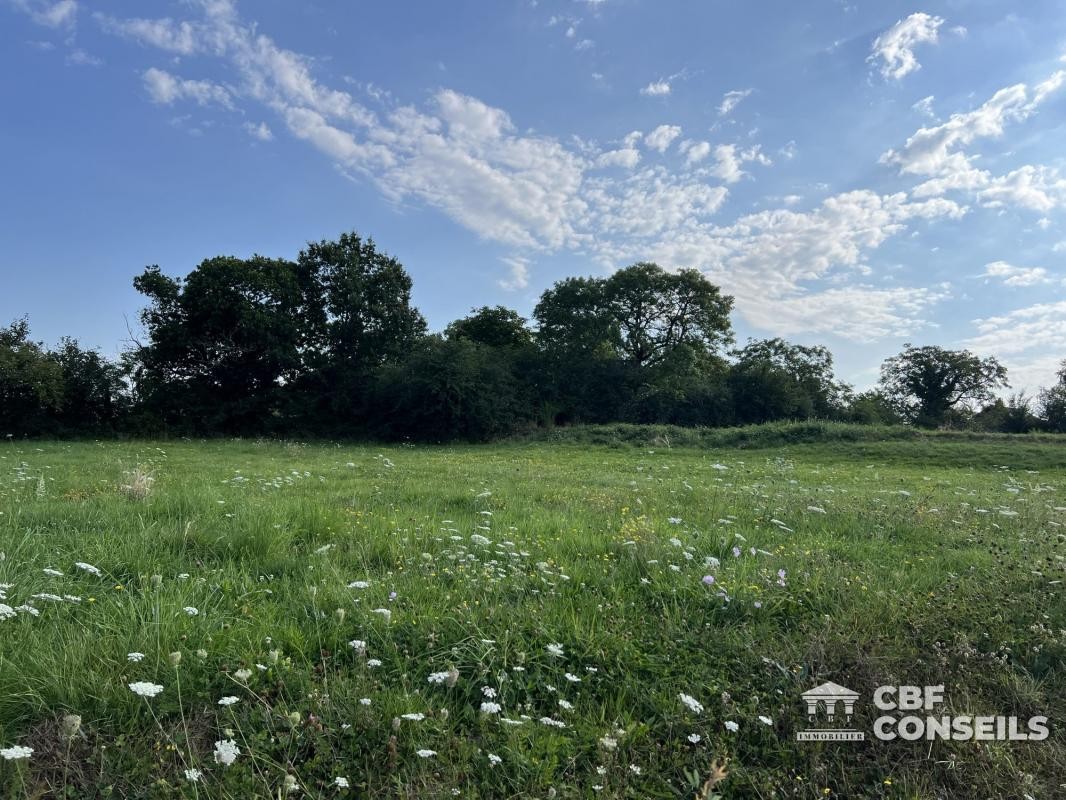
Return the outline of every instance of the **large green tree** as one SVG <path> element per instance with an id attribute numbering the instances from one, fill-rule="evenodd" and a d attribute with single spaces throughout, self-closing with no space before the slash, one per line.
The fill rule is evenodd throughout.
<path id="1" fill-rule="evenodd" d="M 942 426 L 960 405 L 966 403 L 987 403 L 993 399 L 995 390 L 1008 386 L 1006 369 L 993 357 L 982 358 L 966 350 L 954 351 L 937 346 L 914 346 L 907 343 L 900 354 L 886 360 L 881 367 L 881 389 L 892 400 L 907 418 L 919 425 L 930 427 Z"/>
<path id="2" fill-rule="evenodd" d="M 716 368 L 715 360 L 721 348 L 732 340 L 729 316 L 733 301 L 695 270 L 669 272 L 654 264 L 641 262 L 602 278 L 568 278 L 544 292 L 534 311 L 538 341 L 545 353 L 559 418 L 604 421 L 629 418 L 646 422 L 670 417 L 669 405 L 682 401 L 706 370 Z"/>
<path id="3" fill-rule="evenodd" d="M 1040 418 L 1044 427 L 1052 432 L 1066 433 L 1066 360 L 1064 360 L 1057 374 L 1058 381 L 1054 386 L 1047 388 L 1040 393 L 1037 406 Z"/>
<path id="4" fill-rule="evenodd" d="M 302 313 L 308 327 L 308 359 L 310 363 L 306 386 L 320 426 L 347 429 L 358 427 L 373 376 L 381 366 L 400 362 L 426 334 L 425 319 L 411 303 L 412 280 L 398 260 L 379 250 L 372 239 L 364 239 L 354 232 L 342 234 L 337 240 L 311 243 L 299 254 L 298 265 L 310 288 Z"/>
<path id="5" fill-rule="evenodd" d="M 55 414 L 62 406 L 64 394 L 62 368 L 40 343 L 31 341 L 28 320 L 20 319 L 0 330 L 0 436 L 42 433 L 51 426 Z"/>
<path id="6" fill-rule="evenodd" d="M 134 287 L 150 300 L 140 317 L 148 339 L 128 356 L 141 407 L 160 421 L 189 431 L 235 433 L 266 431 L 276 426 L 284 405 L 282 395 L 300 374 L 308 338 L 302 313 L 308 288 L 306 279 L 293 262 L 256 256 L 248 259 L 220 257 L 205 260 L 184 279 L 167 277 L 154 265 L 134 279 Z"/>
<path id="7" fill-rule="evenodd" d="M 840 415 L 849 389 L 834 378 L 832 356 L 826 347 L 791 344 L 779 338 L 750 340 L 745 347 L 734 352 L 735 361 L 730 370 L 729 381 L 736 422 L 743 424 L 759 423 L 777 419 L 835 418 Z"/>

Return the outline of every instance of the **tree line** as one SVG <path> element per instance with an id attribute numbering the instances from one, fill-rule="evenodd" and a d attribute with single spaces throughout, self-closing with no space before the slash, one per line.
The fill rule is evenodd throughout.
<path id="1" fill-rule="evenodd" d="M 1066 432 L 1066 360 L 1055 384 L 1032 399 L 1017 394 L 1004 401 L 995 392 L 1008 386 L 1006 370 L 995 358 L 912 344 L 883 364 L 877 389 L 860 393 L 835 378 L 830 351 L 774 338 L 735 344 L 730 318 L 734 301 L 695 270 L 668 272 L 651 263 L 638 263 L 602 278 L 569 277 L 543 292 L 529 321 L 505 306 L 481 307 L 434 334 L 411 302 L 412 280 L 399 262 L 356 233 L 345 233 L 335 241 L 310 242 L 295 260 L 223 256 L 205 260 L 184 278 L 171 278 L 152 265 L 132 281 L 147 303 L 139 315 L 144 339 L 133 341 L 118 360 L 110 360 L 66 337 L 53 349 L 31 339 L 28 321 L 21 319 L 0 330 L 0 435 L 236 435 L 362 437 L 424 441 L 487 441 L 537 427 L 582 423 L 628 422 L 707 426 L 746 425 L 776 420 L 817 419 L 1022 432 L 1035 429 Z"/>

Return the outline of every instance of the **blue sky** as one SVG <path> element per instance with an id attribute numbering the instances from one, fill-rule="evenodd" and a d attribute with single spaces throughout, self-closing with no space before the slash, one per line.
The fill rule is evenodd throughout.
<path id="1" fill-rule="evenodd" d="M 436 330 L 476 305 L 503 303 L 528 314 L 542 290 L 566 275 L 600 274 L 639 260 L 699 269 L 735 297 L 737 338 L 775 335 L 832 348 L 840 375 L 863 388 L 875 381 L 878 363 L 907 341 L 970 348 L 1003 359 L 1017 388 L 1047 383 L 1066 352 L 1066 21 L 1059 0 L 923 2 L 836 0 L 695 3 L 640 0 L 523 0 L 377 3 L 192 0 L 91 3 L 86 0 L 0 0 L 0 279 L 0 324 L 28 313 L 36 337 L 50 342 L 67 333 L 110 354 L 120 351 L 141 305 L 130 279 L 149 263 L 181 276 L 206 257 L 224 254 L 294 257 L 304 243 L 356 228 L 401 260 L 413 276 L 415 301 Z"/>

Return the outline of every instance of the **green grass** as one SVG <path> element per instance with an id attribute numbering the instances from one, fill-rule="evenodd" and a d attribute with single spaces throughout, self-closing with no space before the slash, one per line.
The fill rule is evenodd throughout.
<path id="1" fill-rule="evenodd" d="M 249 442 L 10 443 L 0 447 L 0 579 L 10 608 L 32 603 L 40 612 L 0 620 L 0 747 L 32 746 L 31 759 L 0 762 L 0 793 L 8 797 L 278 797 L 289 774 L 306 797 L 692 798 L 718 763 L 729 773 L 712 791 L 728 798 L 1061 797 L 1066 790 L 1066 604 L 1063 593 L 1066 522 L 1066 446 L 1054 438 L 877 435 L 840 427 L 768 426 L 717 435 L 631 428 L 584 429 L 534 441 L 479 447 L 424 448 Z M 945 684 L 946 714 L 1049 716 L 1052 735 L 1045 742 L 873 741 L 871 693 L 880 684 Z M 799 743 L 794 734 L 807 724 L 798 694 L 828 679 L 861 692 L 857 722 L 869 742 Z M 156 482 L 146 500 L 128 497 L 120 488 L 137 466 L 151 470 Z M 236 740 L 242 754 L 229 768 L 214 763 L 213 748 L 222 739 Z M 127 688 L 136 680 L 165 686 L 148 701 Z M 485 687 L 495 691 L 500 714 L 481 713 Z M 430 673 L 457 671 L 454 685 L 428 683 Z M 30 600 L 39 593 L 77 596 L 81 602 Z M 696 698 L 705 709 L 696 715 L 680 701 L 680 692 Z M 64 734 L 65 715 L 81 716 L 75 736 Z M 184 780 L 186 768 L 203 771 L 198 784 Z M 96 565 L 101 577 L 75 567 L 78 561 Z"/>

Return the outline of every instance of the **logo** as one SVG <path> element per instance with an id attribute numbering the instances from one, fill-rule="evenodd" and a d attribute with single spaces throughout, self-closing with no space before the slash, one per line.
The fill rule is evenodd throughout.
<path id="1" fill-rule="evenodd" d="M 826 725 L 843 723 L 850 724 L 854 715 L 854 706 L 859 697 L 858 693 L 832 682 L 827 682 L 802 694 L 802 699 L 805 704 L 808 722 L 813 725 L 823 716 Z M 797 733 L 797 741 L 863 741 L 865 737 L 863 732 L 848 728 L 832 727 L 803 729 Z"/>
<path id="2" fill-rule="evenodd" d="M 882 714 L 873 723 L 873 734 L 880 741 L 959 740 L 1042 741 L 1049 736 L 1048 717 L 1034 716 L 1024 720 L 1018 717 L 997 715 L 983 716 L 936 713 L 937 707 L 945 702 L 943 685 L 930 686 L 880 686 L 873 693 L 873 704 Z M 795 734 L 798 741 L 865 741 L 865 732 L 850 727 L 854 716 L 858 693 L 832 682 L 828 682 L 801 694 L 810 727 Z"/>

